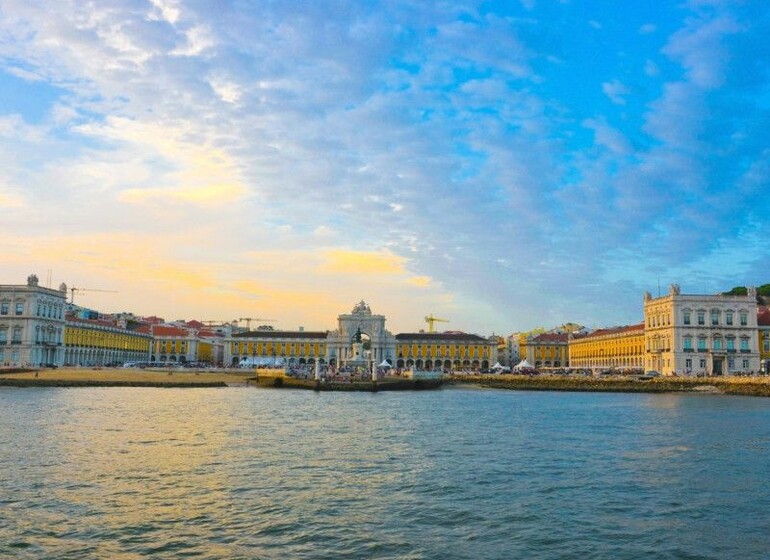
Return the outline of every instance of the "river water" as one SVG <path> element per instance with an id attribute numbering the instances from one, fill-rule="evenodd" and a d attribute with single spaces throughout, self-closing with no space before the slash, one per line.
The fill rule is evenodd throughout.
<path id="1" fill-rule="evenodd" d="M 657 395 L 531 392 L 453 388 L 427 392 L 329 393 L 239 387 L 216 389 L 86 388 L 0 388 L 0 557 L 28 559 L 140 558 L 391 559 L 637 559 L 762 559 L 770 557 L 770 399 L 700 395 Z"/>

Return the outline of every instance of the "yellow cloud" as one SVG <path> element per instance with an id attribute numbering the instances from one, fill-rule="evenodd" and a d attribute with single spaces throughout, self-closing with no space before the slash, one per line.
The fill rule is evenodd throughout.
<path id="1" fill-rule="evenodd" d="M 118 283 L 134 282 L 138 279 L 156 284 L 161 283 L 169 284 L 177 287 L 197 290 L 210 288 L 216 285 L 214 278 L 197 266 L 172 260 L 165 254 L 180 240 L 169 237 L 163 239 L 148 235 L 143 236 L 135 234 L 91 234 L 63 236 L 58 237 L 54 245 L 43 241 L 35 246 L 35 252 L 39 261 L 49 263 L 62 262 L 62 256 L 66 256 L 63 264 L 94 275 L 99 275 L 103 280 Z"/>
<path id="2" fill-rule="evenodd" d="M 82 133 L 131 145 L 136 156 L 132 160 L 137 159 L 141 162 L 161 160 L 161 168 L 175 171 L 152 173 L 141 164 L 136 171 L 140 177 L 156 177 L 156 186 L 148 188 L 133 188 L 122 191 L 118 196 L 119 200 L 130 203 L 139 203 L 165 201 L 190 203 L 195 204 L 230 203 L 242 197 L 247 191 L 239 176 L 237 162 L 223 150 L 210 145 L 191 142 L 188 138 L 200 136 L 201 131 L 192 129 L 187 125 L 171 122 L 145 122 L 123 118 L 111 117 L 102 125 L 89 124 L 78 128 Z M 90 176 L 99 171 L 91 160 L 83 169 L 83 173 Z M 107 168 L 114 167 L 114 162 L 106 162 L 102 167 Z"/>
<path id="3" fill-rule="evenodd" d="M 17 197 L 11 195 L 5 194 L 0 192 L 0 207 L 13 208 L 17 208 L 23 206 L 21 199 Z"/>
<path id="4" fill-rule="evenodd" d="M 415 286 L 423 288 L 432 285 L 432 279 L 427 276 L 415 276 L 406 279 L 406 283 Z"/>
<path id="5" fill-rule="evenodd" d="M 405 258 L 385 251 L 375 252 L 355 251 L 343 249 L 331 249 L 324 252 L 326 261 L 321 267 L 321 271 L 329 273 L 360 274 L 368 275 L 377 274 L 399 275 L 405 273 Z"/>

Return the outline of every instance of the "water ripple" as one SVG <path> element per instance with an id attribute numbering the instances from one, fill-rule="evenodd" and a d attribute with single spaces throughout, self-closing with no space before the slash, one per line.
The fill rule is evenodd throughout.
<path id="1" fill-rule="evenodd" d="M 770 494 L 765 478 L 770 468 L 770 400 L 727 397 L 531 393 L 454 389 L 425 393 L 335 394 L 240 388 L 192 391 L 169 389 L 51 389 L 0 389 L 0 557 L 27 559 L 47 558 L 354 559 L 506 559 L 767 558 Z"/>

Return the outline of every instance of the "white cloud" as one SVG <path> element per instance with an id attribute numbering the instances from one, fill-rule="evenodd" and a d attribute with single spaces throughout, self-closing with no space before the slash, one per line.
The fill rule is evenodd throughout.
<path id="1" fill-rule="evenodd" d="M 170 52 L 171 55 L 184 56 L 190 57 L 199 55 L 211 48 L 216 44 L 215 40 L 209 28 L 204 25 L 197 25 L 185 31 L 184 34 L 186 40 L 185 44 L 177 47 Z"/>
<path id="2" fill-rule="evenodd" d="M 176 24 L 178 22 L 181 13 L 178 7 L 178 2 L 171 0 L 150 0 L 151 4 L 157 9 L 157 15 L 151 13 L 151 17 L 158 17 L 172 24 Z"/>
<path id="3" fill-rule="evenodd" d="M 655 77 L 659 75 L 660 71 L 658 66 L 653 61 L 649 59 L 645 61 L 644 69 L 644 73 L 649 77 Z"/>
<path id="4" fill-rule="evenodd" d="M 602 90 L 610 99 L 614 104 L 623 105 L 627 104 L 624 96 L 630 95 L 632 92 L 630 88 L 622 83 L 618 79 L 614 79 L 609 82 L 604 82 L 602 85 Z"/>
<path id="5" fill-rule="evenodd" d="M 8 188 L 0 189 L 2 205 L 24 184 L 24 205 L 1 227 L 26 233 L 70 230 L 142 232 L 146 239 L 174 237 L 195 262 L 272 282 L 273 293 L 301 294 L 309 304 L 370 288 L 336 277 L 321 289 L 302 268 L 321 250 L 342 247 L 351 253 L 388 251 L 407 260 L 397 288 L 376 284 L 405 318 L 424 302 L 454 305 L 456 327 L 467 329 L 493 321 L 510 325 L 513 316 L 562 323 L 595 298 L 606 304 L 601 279 L 613 276 L 612 262 L 620 245 L 636 249 L 672 238 L 683 240 L 685 218 L 666 214 L 673 205 L 692 216 L 699 209 L 681 200 L 707 198 L 702 185 L 709 177 L 698 152 L 718 153 L 719 145 L 708 142 L 708 118 L 712 100 L 731 61 L 725 36 L 738 31 L 727 22 L 687 18 L 682 30 L 672 36 L 662 54 L 682 65 L 685 76 L 665 83 L 657 100 L 657 81 L 632 87 L 626 74 L 598 85 L 588 73 L 581 75 L 585 88 L 621 107 L 593 115 L 594 107 L 608 104 L 576 101 L 564 76 L 578 71 L 571 57 L 543 39 L 545 28 L 532 2 L 525 2 L 526 19 L 454 6 L 394 2 L 387 12 L 355 4 L 272 3 L 270 10 L 246 11 L 222 3 L 214 16 L 199 5 L 168 1 L 53 4 L 7 0 L 6 21 L 0 21 L 0 59 L 13 62 L 21 78 L 53 84 L 65 92 L 44 111 L 44 124 L 32 127 L 20 116 L 0 118 L 0 162 Z M 627 58 L 628 67 L 660 77 L 658 50 Z M 762 192 L 767 169 L 746 158 L 745 192 Z M 638 301 L 622 303 L 632 286 L 612 287 L 612 303 L 638 309 Z M 558 292 L 574 306 L 545 304 L 538 294 Z M 749 126 L 742 134 L 727 134 L 731 144 L 751 142 L 757 136 Z M 277 253 L 252 260 L 249 249 L 274 246 Z M 288 280 L 278 272 L 289 261 L 300 273 Z M 489 274 L 503 266 L 517 270 L 516 275 Z M 597 75 L 618 71 L 596 64 Z M 652 21 L 638 29 L 640 33 L 655 31 Z M 655 233 L 639 224 L 660 223 Z M 641 103 L 626 103 L 632 93 Z M 275 289 L 289 281 L 292 290 Z"/>
<path id="6" fill-rule="evenodd" d="M 236 103 L 241 98 L 242 92 L 240 87 L 238 84 L 222 79 L 215 78 L 209 81 L 212 88 L 222 100 L 228 103 Z"/>

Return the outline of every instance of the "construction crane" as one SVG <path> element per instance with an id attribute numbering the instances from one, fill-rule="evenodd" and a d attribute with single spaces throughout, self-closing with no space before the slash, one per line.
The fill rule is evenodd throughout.
<path id="1" fill-rule="evenodd" d="M 243 321 L 245 321 L 247 325 L 247 330 L 251 331 L 250 326 L 251 322 L 253 321 L 272 322 L 276 322 L 276 320 L 271 319 L 259 318 L 255 318 L 249 317 L 247 318 L 240 318 L 239 317 L 238 322 Z"/>
<path id="2" fill-rule="evenodd" d="M 436 317 L 432 314 L 423 318 L 427 324 L 428 322 L 428 332 L 431 333 L 435 332 L 434 323 L 437 322 L 449 322 L 449 320 Z"/>
<path id="3" fill-rule="evenodd" d="M 70 303 L 74 303 L 75 292 L 97 292 L 114 293 L 118 292 L 114 290 L 92 289 L 86 288 L 70 287 L 71 296 Z"/>

